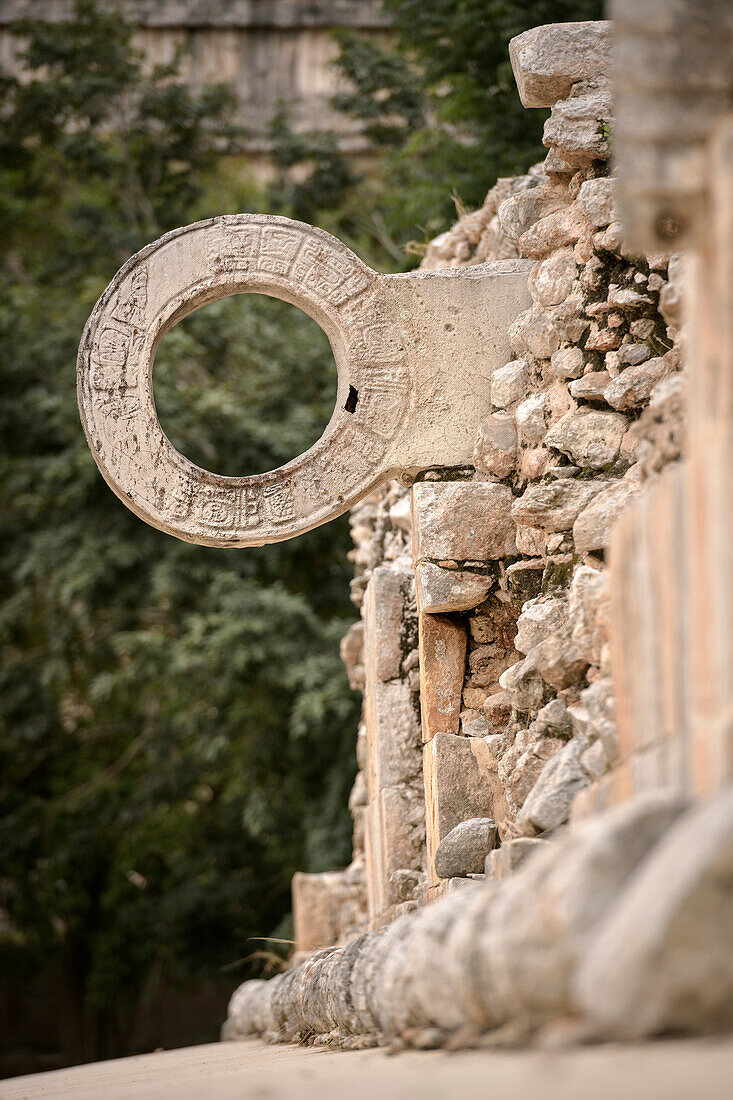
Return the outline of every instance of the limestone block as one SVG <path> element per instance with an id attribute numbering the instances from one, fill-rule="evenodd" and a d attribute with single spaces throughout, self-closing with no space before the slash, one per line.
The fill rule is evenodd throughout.
<path id="1" fill-rule="evenodd" d="M 499 478 L 509 477 L 515 468 L 517 452 L 517 433 L 513 417 L 509 414 L 492 414 L 479 428 L 473 459 L 474 466 L 479 473 Z"/>
<path id="2" fill-rule="evenodd" d="M 644 343 L 630 343 L 622 346 L 617 353 L 617 361 L 620 366 L 636 366 L 647 361 L 651 358 L 651 352 L 649 346 Z"/>
<path id="3" fill-rule="evenodd" d="M 596 411 L 591 409 L 580 409 L 576 412 L 568 413 L 550 429 L 545 437 L 545 444 L 566 454 L 579 466 L 585 468 L 602 469 L 614 462 L 618 455 L 622 439 L 627 427 L 627 419 L 617 413 Z"/>
<path id="4" fill-rule="evenodd" d="M 435 853 L 441 840 L 462 821 L 477 817 L 495 820 L 492 790 L 472 750 L 471 739 L 450 734 L 438 733 L 425 745 L 423 762 L 425 790 L 428 867 L 432 882 L 436 881 L 434 866 Z"/>
<path id="5" fill-rule="evenodd" d="M 575 83 L 611 71 L 611 23 L 607 21 L 553 23 L 533 28 L 513 38 L 509 44 L 509 53 L 521 101 L 525 107 L 547 107 L 566 97 Z"/>
<path id="6" fill-rule="evenodd" d="M 614 1038 L 635 1039 L 666 1033 L 723 1031 L 733 1027 L 733 957 L 730 940 L 733 916 L 733 789 L 729 788 L 715 800 L 694 808 L 680 818 L 650 853 L 600 927 L 581 962 L 575 985 L 577 1002 L 604 1033 Z"/>
<path id="7" fill-rule="evenodd" d="M 532 659 L 535 668 L 545 681 L 558 691 L 580 683 L 587 669 L 588 663 L 572 640 L 569 627 L 566 621 L 560 629 L 534 647 L 527 656 Z"/>
<path id="8" fill-rule="evenodd" d="M 552 830 L 567 821 L 575 795 L 590 782 L 589 777 L 580 764 L 580 755 L 589 746 L 581 740 L 572 740 L 546 763 L 532 789 L 525 800 L 518 816 L 518 824 L 529 827 L 537 833 L 544 833 Z"/>
<path id="9" fill-rule="evenodd" d="M 578 347 L 568 347 L 556 351 L 551 358 L 552 369 L 559 378 L 566 379 L 577 379 L 583 374 L 585 363 L 582 349 Z"/>
<path id="10" fill-rule="evenodd" d="M 498 842 L 498 830 L 495 822 L 489 818 L 475 818 L 461 822 L 440 841 L 435 854 L 435 871 L 437 876 L 442 879 L 467 876 L 471 874 L 482 874 L 488 852 L 494 848 Z"/>
<path id="11" fill-rule="evenodd" d="M 607 574 L 588 566 L 581 565 L 575 568 L 568 595 L 568 615 L 573 641 L 582 655 L 589 663 L 600 664 L 601 648 L 608 639 L 608 624 L 604 615 L 608 607 L 608 581 Z"/>
<path id="12" fill-rule="evenodd" d="M 526 360 L 518 359 L 498 369 L 493 373 L 491 383 L 491 402 L 496 408 L 505 409 L 526 396 L 531 384 L 531 371 Z"/>
<path id="13" fill-rule="evenodd" d="M 358 869 L 344 871 L 312 874 L 296 872 L 292 880 L 292 895 L 295 951 L 308 952 L 338 943 L 346 929 L 358 922 L 366 907 L 366 894 L 364 881 Z"/>
<path id="14" fill-rule="evenodd" d="M 656 385 L 671 373 L 671 366 L 666 357 L 654 357 L 638 364 L 630 366 L 611 381 L 605 392 L 604 397 L 608 404 L 619 410 L 633 409 L 647 402 Z M 628 345 L 631 347 L 639 345 Z"/>
<path id="15" fill-rule="evenodd" d="M 539 393 L 527 397 L 518 407 L 515 414 L 518 435 L 523 445 L 530 445 L 539 443 L 544 439 L 546 432 L 546 410 L 547 402 L 545 394 Z"/>
<path id="16" fill-rule="evenodd" d="M 385 683 L 377 682 L 368 693 L 365 702 L 365 714 L 367 734 L 367 783 L 370 800 L 374 799 L 379 791 L 385 787 L 408 783 L 418 777 L 420 765 L 419 748 L 421 742 L 419 726 L 413 705 L 411 692 L 408 685 L 399 682 Z"/>
<path id="17" fill-rule="evenodd" d="M 564 479 L 553 482 L 529 486 L 523 495 L 512 505 L 512 512 L 515 522 L 541 528 L 546 531 L 559 532 L 570 530 L 581 511 L 588 505 L 593 498 L 611 483 L 603 480 L 583 481 Z"/>
<path id="18" fill-rule="evenodd" d="M 467 610 L 483 602 L 486 598 L 494 580 L 486 574 L 463 570 L 445 569 L 431 562 L 417 562 L 415 573 L 418 611 L 432 614 Z"/>
<path id="19" fill-rule="evenodd" d="M 420 678 L 420 695 L 422 739 L 425 743 L 439 732 L 453 734 L 458 734 L 462 690 L 464 675 L 467 639 L 464 628 L 443 615 L 422 613 L 419 620 Z"/>
<path id="20" fill-rule="evenodd" d="M 384 897 L 386 905 L 394 905 L 404 900 L 405 887 L 404 876 L 397 875 L 399 871 L 415 872 L 423 863 L 423 851 L 425 840 L 425 810 L 422 795 L 418 795 L 416 788 L 402 787 L 381 789 L 377 798 L 382 848 L 381 866 L 384 877 Z"/>
<path id="21" fill-rule="evenodd" d="M 580 207 L 576 202 L 563 209 L 550 214 L 530 227 L 519 239 L 518 247 L 522 255 L 532 259 L 540 259 L 559 249 L 574 245 L 579 239 L 587 236 L 590 227 Z M 557 344 L 547 355 L 538 357 L 549 357 L 557 348 Z M 512 348 L 516 350 L 513 341 Z"/>
<path id="22" fill-rule="evenodd" d="M 563 303 L 571 293 L 577 274 L 577 266 L 571 250 L 560 250 L 541 262 L 532 270 L 529 280 L 530 291 L 534 300 L 544 307 L 551 307 Z"/>
<path id="23" fill-rule="evenodd" d="M 420 482 L 412 488 L 413 535 L 413 551 L 416 561 L 425 558 L 436 560 L 474 561 L 495 560 L 511 555 L 515 551 L 514 532 L 510 511 L 513 497 L 509 487 L 489 482 Z"/>
<path id="24" fill-rule="evenodd" d="M 379 566 L 373 570 L 364 596 L 365 648 L 365 658 L 367 689 L 376 681 L 386 681 L 399 678 L 404 657 L 403 644 L 405 608 L 412 580 L 409 575 L 386 566 Z"/>
<path id="25" fill-rule="evenodd" d="M 624 478 L 600 492 L 580 514 L 573 525 L 573 534 L 577 552 L 584 553 L 598 549 L 606 549 L 609 544 L 615 521 L 643 492 L 642 486 L 637 482 Z"/>
<path id="26" fill-rule="evenodd" d="M 578 400 L 601 402 L 605 401 L 605 392 L 611 381 L 611 376 L 607 370 L 591 372 L 569 383 L 569 391 L 572 397 Z"/>
<path id="27" fill-rule="evenodd" d="M 526 602 L 517 621 L 517 633 L 514 643 L 516 649 L 525 655 L 535 646 L 559 630 L 567 617 L 567 605 L 565 601 L 554 597 L 539 597 Z"/>
<path id="28" fill-rule="evenodd" d="M 531 658 L 526 656 L 522 661 L 515 663 L 500 676 L 499 681 L 500 686 L 508 695 L 514 708 L 522 712 L 536 710 L 545 702 L 546 687 Z"/>
<path id="29" fill-rule="evenodd" d="M 583 211 L 590 224 L 596 228 L 604 227 L 619 219 L 618 209 L 615 199 L 615 180 L 605 177 L 599 177 L 582 182 L 578 196 L 578 200 Z"/>
<path id="30" fill-rule="evenodd" d="M 556 151 L 569 166 L 586 166 L 597 160 L 607 160 L 610 153 L 608 135 L 613 119 L 613 104 L 610 83 L 604 76 L 577 83 L 568 98 L 558 102 L 553 108 L 544 128 L 543 144 Z M 583 217 L 586 232 L 581 236 L 587 236 L 591 228 L 578 203 L 579 212 Z"/>
<path id="31" fill-rule="evenodd" d="M 536 222 L 568 204 L 567 189 L 549 184 L 548 183 L 507 199 L 498 207 L 498 217 L 503 231 L 510 240 L 516 241 Z"/>
<path id="32" fill-rule="evenodd" d="M 525 738 L 533 737 L 531 729 L 518 734 L 511 750 L 504 755 L 499 764 L 499 775 L 504 784 L 507 799 L 516 813 L 520 810 L 550 760 L 560 753 L 565 743 L 553 737 L 539 737 L 529 741 L 523 749 Z M 537 831 L 532 825 L 526 831 L 532 834 Z"/>

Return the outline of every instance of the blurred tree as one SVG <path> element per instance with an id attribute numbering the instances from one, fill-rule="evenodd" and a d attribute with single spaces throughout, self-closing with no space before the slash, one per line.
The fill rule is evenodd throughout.
<path id="1" fill-rule="evenodd" d="M 345 184 L 338 200 L 342 232 L 366 232 L 404 266 L 417 260 L 405 260 L 404 246 L 415 237 L 423 244 L 454 222 L 456 209 L 478 207 L 496 177 L 521 173 L 546 155 L 540 142 L 546 111 L 526 110 L 519 102 L 508 53 L 508 40 L 525 30 L 546 23 L 603 18 L 603 0 L 382 0 L 393 22 L 392 41 L 384 44 L 351 31 L 335 31 L 340 50 L 336 63 L 347 89 L 334 97 L 333 106 L 361 122 L 365 134 L 383 153 L 374 171 L 361 181 L 358 202 Z M 309 163 L 308 141 L 300 134 L 297 140 L 300 167 Z M 298 187 L 317 197 L 317 176 L 301 178 Z M 280 140 L 287 143 L 281 119 Z"/>
<path id="2" fill-rule="evenodd" d="M 76 1040 L 66 1053 L 73 1061 L 121 1052 L 106 1039 L 110 1009 L 122 995 L 139 993 L 151 971 L 184 982 L 252 953 L 246 937 L 272 933 L 288 912 L 292 871 L 344 865 L 351 851 L 347 796 L 353 775 L 356 705 L 337 657 L 337 640 L 349 621 L 346 523 L 331 524 L 288 544 L 239 552 L 192 547 L 156 532 L 126 510 L 103 483 L 88 451 L 75 409 L 75 347 L 95 299 L 127 255 L 173 226 L 221 211 L 228 198 L 221 155 L 237 146 L 228 91 L 213 87 L 196 96 L 177 79 L 175 63 L 146 72 L 131 44 L 131 29 L 110 8 L 83 1 L 67 23 L 22 22 L 16 29 L 23 46 L 23 80 L 3 76 L 0 88 L 0 330 L 2 386 L 0 464 L 2 540 L 0 547 L 0 902 L 10 931 L 0 946 L 4 966 L 65 964 Z M 163 340 L 156 365 L 156 398 L 169 435 L 192 459 L 221 472 L 246 473 L 279 465 L 314 442 L 329 417 L 336 374 L 326 337 L 310 319 L 284 303 L 253 296 L 220 302 L 187 319 Z"/>

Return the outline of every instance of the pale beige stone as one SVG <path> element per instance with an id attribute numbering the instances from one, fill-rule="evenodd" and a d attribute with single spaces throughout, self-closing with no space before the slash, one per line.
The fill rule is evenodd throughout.
<path id="1" fill-rule="evenodd" d="M 545 444 L 567 454 L 578 466 L 602 469 L 614 462 L 618 455 L 621 442 L 627 427 L 627 419 L 618 413 L 598 411 L 584 408 L 567 414 L 546 433 Z"/>
<path id="2" fill-rule="evenodd" d="M 438 732 L 458 734 L 462 689 L 464 677 L 467 639 L 464 628 L 445 616 L 422 613 L 419 622 L 420 668 L 420 695 L 422 739 L 426 743 Z"/>
<path id="3" fill-rule="evenodd" d="M 434 560 L 481 561 L 502 558 L 512 553 L 514 546 L 514 528 L 511 518 L 512 492 L 507 486 L 486 482 L 420 482 L 412 490 L 413 532 L 413 553 L 416 561 L 426 558 Z"/>
<path id="4" fill-rule="evenodd" d="M 607 21 L 558 23 L 535 27 L 513 38 L 509 44 L 509 53 L 521 101 L 525 107 L 547 107 L 568 96 L 574 83 L 609 71 L 611 60 L 611 23 Z"/>
<path id="5" fill-rule="evenodd" d="M 463 570 L 445 569 L 431 562 L 423 561 L 417 563 L 415 572 L 416 580 L 417 604 L 419 612 L 438 613 L 447 613 L 466 610 L 476 606 L 485 600 L 493 584 L 493 579 L 486 574 Z"/>
<path id="6" fill-rule="evenodd" d="M 405 609 L 412 583 L 412 576 L 386 566 L 379 566 L 373 570 L 364 596 L 365 650 L 366 677 L 368 688 L 375 680 L 389 681 L 400 677 L 403 658 L 403 637 L 405 630 Z"/>

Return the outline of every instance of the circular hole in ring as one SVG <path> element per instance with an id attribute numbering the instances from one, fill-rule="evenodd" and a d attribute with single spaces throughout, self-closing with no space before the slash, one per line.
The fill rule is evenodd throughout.
<path id="1" fill-rule="evenodd" d="M 244 476 L 273 470 L 307 450 L 319 439 L 331 418 L 337 394 L 337 371 L 329 339 L 317 323 L 297 307 L 266 294 L 248 293 L 229 296 L 196 310 L 178 323 L 163 337 L 156 353 L 152 377 L 155 403 L 161 427 L 174 447 L 191 461 L 210 472 L 228 476 Z"/>

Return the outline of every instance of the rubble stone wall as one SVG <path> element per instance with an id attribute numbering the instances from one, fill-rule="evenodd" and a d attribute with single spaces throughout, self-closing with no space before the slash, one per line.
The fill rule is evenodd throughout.
<path id="1" fill-rule="evenodd" d="M 529 279 L 533 305 L 519 316 L 509 335 L 514 358 L 493 375 L 471 468 L 425 470 L 410 488 L 393 483 L 376 491 L 351 511 L 355 575 L 351 595 L 362 616 L 344 640 L 342 651 L 352 684 L 365 693 L 358 748 L 359 773 L 350 804 L 355 821 L 355 863 L 348 875 L 362 874 L 367 896 L 362 928 L 373 928 L 476 877 L 502 878 L 570 819 L 588 815 L 623 798 L 612 678 L 606 553 L 613 522 L 681 452 L 684 374 L 681 369 L 679 258 L 634 255 L 625 248 L 609 163 L 613 113 L 609 76 L 609 24 L 603 23 L 539 28 L 513 43 L 512 56 L 524 103 L 553 107 L 543 133 L 548 156 L 523 176 L 496 181 L 481 206 L 429 245 L 422 267 L 434 270 L 520 256 L 537 260 Z M 674 775 L 643 774 L 634 789 L 675 788 Z"/>
<path id="2" fill-rule="evenodd" d="M 452 267 L 520 254 L 538 261 L 529 278 L 533 304 L 512 326 L 513 360 L 494 372 L 471 468 L 424 470 L 412 486 L 386 485 L 353 510 L 354 601 L 363 613 L 342 644 L 350 678 L 365 694 L 354 795 L 355 861 L 339 881 L 361 879 L 367 895 L 361 918 L 332 933 L 334 942 L 270 982 L 247 982 L 233 995 L 225 1037 L 262 1034 L 276 1041 L 321 1039 L 342 1045 L 449 1047 L 513 1045 L 541 1037 L 549 1043 L 722 1031 L 733 1027 L 733 972 L 729 942 L 733 908 L 733 793 L 726 765 L 696 800 L 690 778 L 695 765 L 681 738 L 668 735 L 682 722 L 672 689 L 661 702 L 652 677 L 660 663 L 669 682 L 691 631 L 666 640 L 657 629 L 632 632 L 629 600 L 644 602 L 636 621 L 644 625 L 655 599 L 667 609 L 668 624 L 688 597 L 669 590 L 684 572 L 668 568 L 671 555 L 685 553 L 665 486 L 696 476 L 694 461 L 679 462 L 685 425 L 680 256 L 633 254 L 625 244 L 607 159 L 614 122 L 607 77 L 610 27 L 600 23 L 545 26 L 515 38 L 510 51 L 523 104 L 553 107 L 544 135 L 549 156 L 524 177 L 497 181 L 480 210 L 467 215 L 428 248 L 425 267 Z M 729 706 L 711 729 L 715 744 L 729 727 Z M 696 511 L 718 535 L 705 499 Z M 708 674 L 697 686 L 712 695 L 718 685 Z M 697 476 L 692 502 L 705 495 L 706 483 Z"/>

